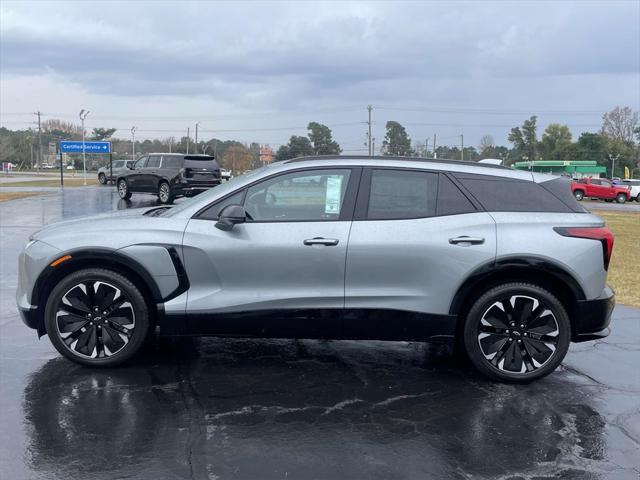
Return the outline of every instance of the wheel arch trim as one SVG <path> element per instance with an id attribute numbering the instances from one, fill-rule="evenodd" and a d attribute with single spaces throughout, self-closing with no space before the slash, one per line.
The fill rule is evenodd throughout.
<path id="1" fill-rule="evenodd" d="M 462 307 L 468 302 L 469 295 L 492 279 L 504 276 L 524 274 L 525 275 L 551 277 L 562 284 L 569 290 L 576 301 L 585 300 L 586 296 L 583 289 L 572 273 L 556 262 L 545 257 L 527 255 L 523 256 L 511 256 L 501 257 L 480 266 L 470 273 L 458 288 L 450 304 L 449 315 L 460 315 Z M 528 280 L 524 277 L 523 282 Z"/>
<path id="2" fill-rule="evenodd" d="M 153 277 L 142 264 L 132 257 L 114 249 L 104 248 L 85 248 L 68 250 L 59 253 L 60 258 L 68 254 L 72 258 L 56 267 L 47 266 L 40 274 L 34 284 L 31 295 L 31 304 L 37 306 L 37 311 L 41 312 L 38 321 L 38 335 L 44 334 L 44 320 L 43 315 L 46 296 L 42 293 L 51 291 L 58 279 L 82 268 L 107 268 L 112 267 L 124 274 L 132 273 L 138 278 L 132 279 L 135 283 L 142 283 L 141 288 L 145 289 L 150 301 L 150 306 L 155 306 L 160 313 L 164 307 L 164 302 L 176 297 L 189 289 L 189 283 L 188 278 L 180 257 L 175 247 L 166 245 L 152 244 L 150 245 L 164 247 L 168 252 L 174 267 L 178 281 L 176 289 L 163 297 L 157 284 Z"/>

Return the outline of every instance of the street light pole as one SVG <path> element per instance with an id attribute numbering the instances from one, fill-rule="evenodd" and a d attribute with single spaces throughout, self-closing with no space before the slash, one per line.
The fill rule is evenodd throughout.
<path id="1" fill-rule="evenodd" d="M 86 178 L 86 163 L 85 140 L 85 131 L 84 122 L 87 116 L 91 112 L 82 109 L 79 114 L 79 118 L 81 119 L 82 127 L 82 145 L 83 161 L 84 179 L 83 183 L 85 187 L 87 185 Z"/>
<path id="2" fill-rule="evenodd" d="M 131 129 L 132 139 L 132 160 L 135 161 L 135 132 L 137 127 L 133 126 Z"/>
<path id="3" fill-rule="evenodd" d="M 621 155 L 617 154 L 614 158 L 611 154 L 609 154 L 609 158 L 612 162 L 612 169 L 611 176 L 612 180 L 615 174 L 615 162 L 619 157 Z"/>
<path id="4" fill-rule="evenodd" d="M 200 121 L 199 121 L 195 123 L 195 150 L 197 154 L 198 148 L 198 127 L 200 123 Z"/>

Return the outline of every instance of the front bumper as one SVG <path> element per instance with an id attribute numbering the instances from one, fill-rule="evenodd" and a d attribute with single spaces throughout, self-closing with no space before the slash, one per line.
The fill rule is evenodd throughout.
<path id="1" fill-rule="evenodd" d="M 46 328 L 45 330 L 43 319 L 41 314 L 42 312 L 36 307 L 25 308 L 19 307 L 18 310 L 21 318 L 24 324 L 28 327 L 37 331 L 39 337 L 40 337 L 46 334 Z"/>
<path id="2" fill-rule="evenodd" d="M 609 326 L 613 309 L 615 305 L 615 293 L 608 285 L 597 299 L 578 301 L 573 315 L 572 328 L 572 342 L 582 342 L 604 338 L 609 335 L 610 331 Z"/>

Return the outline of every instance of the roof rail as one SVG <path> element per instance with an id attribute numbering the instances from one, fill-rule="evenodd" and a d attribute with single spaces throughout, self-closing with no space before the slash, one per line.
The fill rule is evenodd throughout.
<path id="1" fill-rule="evenodd" d="M 471 165 L 478 166 L 483 168 L 506 169 L 510 170 L 510 168 L 502 165 L 496 165 L 484 163 L 480 163 L 473 161 L 468 161 L 448 159 L 440 159 L 416 157 L 382 156 L 354 155 L 318 155 L 314 156 L 299 157 L 283 161 L 286 163 L 295 163 L 308 161 L 327 160 L 347 160 L 351 159 L 358 160 L 374 160 L 397 161 L 410 161 L 432 163 L 452 164 L 457 165 Z"/>

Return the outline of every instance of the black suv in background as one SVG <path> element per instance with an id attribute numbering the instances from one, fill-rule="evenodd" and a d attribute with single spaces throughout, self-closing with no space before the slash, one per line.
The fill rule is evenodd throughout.
<path id="1" fill-rule="evenodd" d="M 130 170 L 118 176 L 117 181 L 117 187 L 119 196 L 124 199 L 129 199 L 133 193 L 147 193 L 157 195 L 161 203 L 169 205 L 176 197 L 196 195 L 221 183 L 221 173 L 220 168 L 212 155 L 190 155 L 171 153 L 151 153 L 138 159 Z"/>

